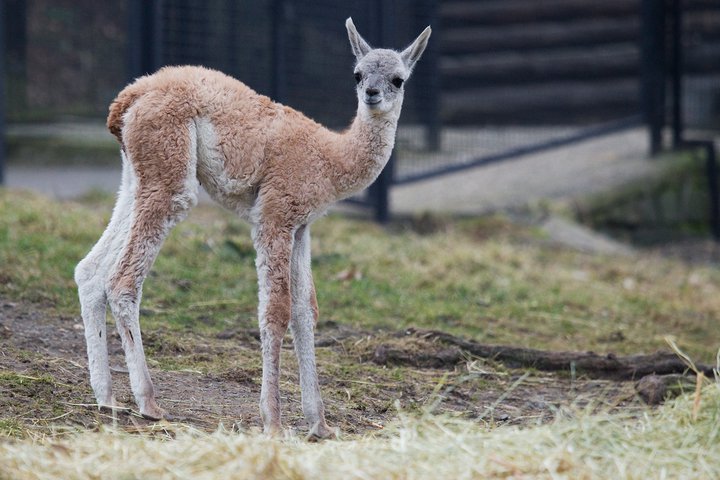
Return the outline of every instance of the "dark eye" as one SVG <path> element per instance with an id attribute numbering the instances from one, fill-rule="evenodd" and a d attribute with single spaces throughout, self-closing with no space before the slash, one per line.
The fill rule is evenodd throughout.
<path id="1" fill-rule="evenodd" d="M 394 79 L 393 77 L 392 83 L 396 88 L 400 88 L 403 84 L 404 80 L 403 79 L 399 77 L 395 77 Z"/>
<path id="2" fill-rule="evenodd" d="M 361 79 L 362 81 L 362 77 L 361 73 L 358 72 L 354 74 L 354 77 L 356 81 L 356 83 L 360 83 Z"/>

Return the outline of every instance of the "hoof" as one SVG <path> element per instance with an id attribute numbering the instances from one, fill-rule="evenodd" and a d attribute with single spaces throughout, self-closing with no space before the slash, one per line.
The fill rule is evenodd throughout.
<path id="1" fill-rule="evenodd" d="M 114 397 L 108 402 L 98 403 L 98 408 L 100 412 L 113 414 L 118 412 L 123 413 L 127 413 L 131 412 L 131 408 L 116 401 Z"/>
<path id="2" fill-rule="evenodd" d="M 196 422 L 200 420 L 200 418 L 195 416 L 185 415 L 180 415 L 169 413 L 166 410 L 163 415 L 163 420 L 170 422 L 179 423 L 185 423 Z"/>
<path id="3" fill-rule="evenodd" d="M 273 438 L 280 438 L 284 436 L 285 432 L 282 427 L 282 423 L 276 422 L 270 423 L 263 425 L 263 434 Z"/>
<path id="4" fill-rule="evenodd" d="M 311 428 L 306 438 L 307 442 L 317 442 L 331 438 L 335 439 L 339 439 L 339 429 L 333 429 L 328 426 L 325 422 L 319 421 Z"/>
<path id="5" fill-rule="evenodd" d="M 263 433 L 268 436 L 275 438 L 279 438 L 283 436 L 283 430 L 281 424 L 276 424 L 278 425 L 269 425 L 264 427 L 263 429 Z"/>
<path id="6" fill-rule="evenodd" d="M 165 410 L 159 408 L 151 412 L 140 412 L 143 419 L 154 421 L 158 421 L 168 419 L 169 416 Z"/>
<path id="7" fill-rule="evenodd" d="M 149 401 L 144 407 L 140 409 L 140 413 L 142 417 L 148 420 L 157 421 L 169 418 L 169 416 L 166 411 L 158 406 L 155 401 Z"/>

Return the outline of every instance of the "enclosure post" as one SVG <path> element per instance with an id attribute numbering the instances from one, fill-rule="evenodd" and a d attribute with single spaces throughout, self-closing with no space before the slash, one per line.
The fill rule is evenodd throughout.
<path id="1" fill-rule="evenodd" d="M 374 212 L 374 218 L 378 223 L 385 224 L 390 220 L 390 203 L 389 194 L 393 176 L 395 160 L 394 162 L 395 153 L 392 153 L 390 158 L 384 169 L 370 188 L 370 195 L 373 200 Z"/>
<path id="2" fill-rule="evenodd" d="M 151 17 L 149 20 L 151 23 L 150 31 L 148 33 L 148 41 L 152 49 L 151 55 L 152 55 L 151 73 L 164 65 L 163 41 L 162 43 L 164 25 L 163 22 L 163 0 L 151 0 L 152 10 Z"/>
<path id="3" fill-rule="evenodd" d="M 271 2 L 272 36 L 272 49 L 271 53 L 272 57 L 271 94 L 274 100 L 281 103 L 286 101 L 287 93 L 286 43 L 286 2 L 283 0 L 274 0 Z"/>
<path id="4" fill-rule="evenodd" d="M 439 70 L 439 36 L 442 32 L 438 31 L 440 26 L 436 25 L 433 34 L 433 40 L 429 44 L 424 54 L 423 63 L 419 66 L 427 73 L 423 79 L 425 94 L 422 100 L 426 104 L 422 109 L 426 127 L 426 145 L 429 150 L 436 151 L 441 148 L 441 127 L 440 108 L 441 86 L 440 82 L 441 78 Z M 437 0 L 428 0 L 427 10 L 424 19 L 428 25 L 437 17 Z M 417 91 L 421 92 L 421 85 L 418 85 Z"/>
<path id="5" fill-rule="evenodd" d="M 128 6 L 128 74 L 130 82 L 140 76 L 154 72 L 162 64 L 161 53 L 161 0 L 131 0 Z"/>
<path id="6" fill-rule="evenodd" d="M 683 35 L 682 26 L 682 9 L 680 0 L 672 0 L 672 94 L 672 128 L 673 148 L 679 148 L 682 141 L 683 126 L 682 109 L 682 89 L 683 67 L 683 60 L 682 39 Z"/>
<path id="7" fill-rule="evenodd" d="M 387 164 L 371 187 L 369 191 L 374 208 L 374 217 L 377 222 L 382 223 L 387 223 L 390 218 L 390 206 L 389 191 L 393 182 L 394 174 L 395 153 L 393 151 Z M 395 29 L 395 2 L 392 0 L 377 0 L 375 9 L 377 17 L 378 27 L 378 32 L 377 45 L 389 45 L 394 43 Z"/>
<path id="8" fill-rule="evenodd" d="M 664 124 L 665 94 L 665 2 L 656 0 L 642 0 L 641 9 L 642 21 L 642 101 L 645 121 L 649 129 L 650 137 L 650 155 L 658 154 L 662 146 L 662 129 Z"/>
<path id="9" fill-rule="evenodd" d="M 28 2 L 24 0 L 5 0 L 1 2 L 4 15 L 0 18 L 2 22 L 4 50 L 4 63 L 3 67 L 5 76 L 4 84 L 5 88 L 5 113 L 9 112 L 12 104 L 12 110 L 22 112 L 27 110 L 27 70 L 28 66 L 27 55 L 28 44 L 27 19 Z"/>
<path id="10" fill-rule="evenodd" d="M 5 34 L 5 22 L 4 1 L 0 1 L 0 186 L 4 185 L 5 181 L 5 94 L 5 57 L 6 59 L 4 42 Z"/>
<path id="11" fill-rule="evenodd" d="M 127 23 L 127 81 L 129 82 L 145 73 L 143 62 L 143 47 L 142 34 L 144 1 L 140 0 L 131 0 L 128 2 Z"/>
<path id="12" fill-rule="evenodd" d="M 716 241 L 720 241 L 720 193 L 717 162 L 715 145 L 713 141 L 703 142 L 706 152 L 706 172 L 708 179 L 708 189 L 710 197 L 710 217 L 711 229 L 713 236 Z"/>

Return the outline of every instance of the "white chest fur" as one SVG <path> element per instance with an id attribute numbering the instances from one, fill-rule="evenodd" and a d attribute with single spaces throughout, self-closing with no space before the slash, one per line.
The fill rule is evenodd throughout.
<path id="1" fill-rule="evenodd" d="M 229 175 L 226 166 L 228 161 L 220 150 L 216 130 L 209 119 L 200 117 L 193 120 L 195 128 L 190 128 L 191 134 L 195 129 L 197 137 L 197 176 L 200 183 L 214 200 L 230 210 L 235 212 L 243 218 L 248 219 L 250 210 L 256 199 L 257 185 L 252 184 L 254 179 L 249 177 L 234 178 Z"/>

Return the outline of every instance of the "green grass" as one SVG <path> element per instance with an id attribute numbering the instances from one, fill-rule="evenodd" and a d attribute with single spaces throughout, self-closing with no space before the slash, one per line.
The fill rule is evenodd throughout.
<path id="1" fill-rule="evenodd" d="M 494 407 L 473 399 L 486 390 L 511 392 L 516 378 L 502 367 L 472 359 L 452 372 L 377 365 L 359 359 L 372 355 L 377 342 L 420 350 L 429 348 L 429 341 L 388 335 L 356 336 L 317 351 L 321 377 L 334 379 L 323 386 L 330 412 L 347 436 L 312 446 L 290 432 L 284 439 L 270 439 L 252 430 L 205 432 L 186 425 L 163 422 L 125 432 L 94 421 L 76 404 L 91 401 L 86 383 L 78 381 L 65 360 L 3 346 L 10 368 L 23 371 L 0 371 L 0 398 L 4 398 L 0 429 L 0 478 L 361 478 L 717 478 L 720 464 L 711 453 L 720 439 L 720 388 L 711 381 L 696 397 L 685 395 L 657 409 L 604 407 L 600 397 L 583 409 L 562 406 L 551 423 L 500 425 L 489 417 L 470 421 L 464 408 L 433 410 L 434 399 L 445 389 L 456 388 L 482 411 Z M 388 228 L 331 215 L 313 225 L 313 262 L 322 322 L 335 322 L 362 331 L 382 329 L 395 332 L 409 326 L 439 329 L 485 342 L 561 350 L 589 350 L 630 354 L 666 348 L 664 337 L 670 334 L 695 361 L 717 363 L 720 266 L 692 265 L 645 253 L 626 258 L 579 253 L 553 244 L 534 229 L 515 225 L 502 217 L 439 221 L 436 233 L 422 235 L 399 223 Z M 215 333 L 256 328 L 257 289 L 249 227 L 220 209 L 202 206 L 172 232 L 145 286 L 142 309 L 143 339 L 152 365 L 165 370 L 192 369 L 231 382 L 256 382 L 261 370 L 259 354 L 245 342 L 212 342 Z M 95 193 L 79 203 L 58 203 L 27 193 L 0 189 L 0 299 L 16 304 L 25 302 L 48 316 L 79 319 L 79 309 L 71 272 L 101 234 L 111 213 L 112 199 Z M 283 392 L 290 398 L 300 398 L 292 350 L 283 349 Z M 392 418 L 384 429 L 350 428 L 385 412 Z M 542 395 L 542 382 L 557 382 L 558 377 L 534 378 Z M 81 420 L 80 425 L 62 425 L 62 419 Z M 416 392 L 404 397 L 404 387 Z M 36 360 L 25 364 L 24 355 Z"/>
<path id="2" fill-rule="evenodd" d="M 492 343 L 513 344 L 539 348 L 606 351 L 622 353 L 650 352 L 665 347 L 663 338 L 670 334 L 695 358 L 711 362 L 718 346 L 714 331 L 720 311 L 720 270 L 715 266 L 693 266 L 647 254 L 628 258 L 585 254 L 558 247 L 533 230 L 516 226 L 501 218 L 450 221 L 440 232 L 423 236 L 401 227 L 386 229 L 366 221 L 351 220 L 331 215 L 313 225 L 313 265 L 322 319 L 362 328 L 399 330 L 409 326 L 440 329 Z M 231 328 L 255 327 L 257 292 L 253 250 L 247 225 L 218 208 L 204 206 L 197 209 L 169 237 L 145 285 L 142 309 L 145 328 L 186 328 L 215 332 Z M 0 190 L 0 295 L 41 305 L 63 315 L 78 315 L 78 306 L 72 274 L 75 264 L 86 254 L 103 231 L 112 209 L 112 199 L 90 204 L 53 202 L 27 193 Z"/>

